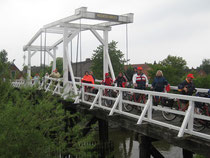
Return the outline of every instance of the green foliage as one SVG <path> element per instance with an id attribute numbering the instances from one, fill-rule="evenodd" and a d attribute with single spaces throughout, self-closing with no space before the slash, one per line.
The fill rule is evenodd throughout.
<path id="1" fill-rule="evenodd" d="M 151 77 L 151 81 L 150 79 L 151 83 L 156 74 L 157 70 L 162 70 L 165 78 L 166 78 L 171 85 L 177 85 L 183 80 L 183 76 L 184 76 L 187 69 L 188 69 L 186 65 L 187 64 L 185 60 L 181 57 L 173 56 L 169 55 L 167 58 L 162 61 L 161 61 L 157 64 L 150 64 L 151 70 L 149 72 L 149 76 Z"/>
<path id="2" fill-rule="evenodd" d="M 7 56 L 7 52 L 5 50 L 1 50 L 3 51 L 0 51 L 0 80 L 2 80 L 8 78 L 9 78 L 9 73 L 8 68 L 9 70 L 9 64 Z"/>
<path id="3" fill-rule="evenodd" d="M 51 94 L 40 91 L 38 91 L 34 88 L 23 88 L 19 90 L 15 90 L 10 87 L 10 85 L 1 84 L 1 89 L 4 88 L 5 95 L 0 95 L 0 128 L 0 155 L 3 157 L 10 157 L 25 158 L 29 157 L 33 158 L 52 157 L 57 157 L 61 153 L 68 153 L 75 154 L 75 151 L 79 151 L 83 155 L 87 154 L 95 146 L 86 147 L 85 150 L 77 145 L 75 145 L 79 142 L 86 142 L 91 140 L 92 135 L 87 136 L 84 138 L 82 134 L 82 130 L 84 126 L 86 119 L 81 119 L 82 117 L 77 113 L 71 114 L 63 109 L 62 104 L 58 102 L 58 99 Z M 72 123 L 76 123 L 76 120 L 81 122 L 72 127 Z M 69 126 L 66 130 L 66 122 L 63 120 L 66 120 Z M 72 148 L 67 148 L 67 144 L 71 144 Z"/>
<path id="4" fill-rule="evenodd" d="M 205 156 L 199 155 L 196 154 L 194 157 L 195 158 L 207 158 Z"/>
<path id="5" fill-rule="evenodd" d="M 195 77 L 194 81 L 193 81 L 196 87 L 199 88 L 205 88 L 210 89 L 210 75 L 206 75 L 208 76 L 195 76 Z"/>
<path id="6" fill-rule="evenodd" d="M 199 68 L 200 69 L 204 70 L 207 74 L 210 74 L 210 59 L 204 59 L 202 62 L 202 63 Z"/>
<path id="7" fill-rule="evenodd" d="M 9 71 L 4 67 L 8 64 L 6 59 L 7 53 L 0 53 L 1 57 L 0 65 L 1 67 L 0 72 L 1 76 L 0 83 L 0 142 L 0 157 L 5 158 L 5 157 L 28 158 L 44 158 L 42 157 L 49 158 L 58 157 L 59 154 L 64 153 L 69 153 L 74 154 L 73 150 L 79 151 L 83 155 L 89 154 L 91 150 L 94 146 L 89 147 L 84 150 L 75 145 L 76 142 L 85 141 L 83 142 L 89 141 L 92 137 L 92 135 L 89 135 L 83 138 L 82 131 L 84 124 L 83 122 L 72 127 L 72 123 L 76 123 L 76 121 L 84 122 L 83 118 L 77 113 L 71 114 L 63 109 L 63 105 L 59 102 L 57 98 L 51 94 L 28 87 L 19 89 L 14 89 L 8 79 L 3 80 L 2 77 L 6 77 L 5 74 Z M 68 129 L 64 120 L 65 120 L 68 122 Z M 68 149 L 69 143 L 72 147 Z"/>
<path id="8" fill-rule="evenodd" d="M 121 50 L 117 50 L 117 42 L 113 41 L 112 42 L 108 44 L 109 52 L 110 57 L 115 74 L 117 76 L 119 72 L 124 70 L 124 64 L 125 62 L 124 55 Z M 95 51 L 94 49 L 94 52 L 92 56 L 92 64 L 91 69 L 94 73 L 95 77 L 98 79 L 102 79 L 103 77 L 103 47 L 101 44 L 100 47 L 99 45 Z"/>
<path id="9" fill-rule="evenodd" d="M 57 57 L 56 60 L 56 68 L 61 75 L 63 75 L 63 58 L 61 57 Z M 51 72 L 53 64 L 53 60 L 50 64 L 50 68 L 49 66 L 50 72 Z"/>
<path id="10" fill-rule="evenodd" d="M 128 81 L 132 81 L 132 78 L 134 73 L 134 69 L 130 64 L 125 72 L 126 78 L 127 76 Z"/>

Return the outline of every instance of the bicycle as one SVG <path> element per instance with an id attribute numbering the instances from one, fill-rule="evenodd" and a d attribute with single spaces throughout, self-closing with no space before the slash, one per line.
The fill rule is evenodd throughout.
<path id="1" fill-rule="evenodd" d="M 111 107 L 113 105 L 113 101 L 108 99 L 104 99 L 102 100 L 102 104 L 103 104 L 108 107 Z M 109 89 L 105 89 L 104 92 L 104 96 L 113 97 L 113 90 Z"/>
<path id="2" fill-rule="evenodd" d="M 94 100 L 94 97 L 90 95 L 86 94 L 84 96 L 84 100 L 86 101 L 90 101 L 90 102 Z M 89 93 L 93 93 L 93 87 L 85 86 L 84 89 L 85 92 Z"/>
<path id="3" fill-rule="evenodd" d="M 187 110 L 189 105 L 189 101 L 177 99 L 177 101 L 174 101 L 174 103 L 167 107 L 174 110 L 185 111 Z M 164 111 L 162 111 L 162 115 L 164 119 L 168 121 L 172 121 L 178 117 L 176 116 L 180 116 L 179 115 L 172 113 Z M 199 119 L 194 119 L 194 130 L 196 131 L 200 131 L 204 129 L 203 125 L 200 123 Z M 200 114 L 200 112 L 199 108 L 195 106 L 194 112 L 197 114 Z"/>
<path id="4" fill-rule="evenodd" d="M 195 102 L 195 106 L 198 110 L 198 112 L 200 115 L 209 116 L 210 116 L 210 104 L 207 103 Z M 200 131 L 206 128 L 210 128 L 210 121 L 199 119 L 195 119 L 196 121 L 197 122 L 201 125 L 200 130 Z M 209 95 L 205 93 L 204 93 L 199 92 L 195 95 L 201 97 L 209 98 Z"/>
<path id="5" fill-rule="evenodd" d="M 132 93 L 134 94 L 128 93 L 127 93 L 124 98 L 126 100 L 133 101 L 138 103 L 142 103 L 145 104 L 147 99 L 146 95 L 144 94 L 140 94 Z M 123 106 L 126 112 L 129 112 L 133 110 L 134 108 L 141 112 L 142 111 L 142 107 L 138 106 L 133 107 L 135 106 L 134 105 L 128 104 L 123 104 Z"/>

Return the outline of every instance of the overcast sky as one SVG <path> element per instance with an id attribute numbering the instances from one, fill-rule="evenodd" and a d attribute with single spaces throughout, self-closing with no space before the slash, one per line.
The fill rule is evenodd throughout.
<path id="1" fill-rule="evenodd" d="M 0 50 L 5 49 L 8 53 L 9 60 L 11 61 L 16 58 L 15 63 L 22 70 L 24 52 L 22 48 L 40 28 L 44 25 L 54 21 L 74 14 L 74 10 L 83 6 L 88 7 L 88 11 L 116 14 L 134 13 L 134 23 L 128 25 L 129 41 L 129 55 L 130 63 L 152 63 L 156 60 L 157 62 L 166 58 L 169 54 L 183 57 L 186 60 L 189 67 L 196 67 L 200 65 L 203 59 L 210 58 L 210 0 L 114 0 L 42 0 L 0 0 Z M 82 34 L 82 59 L 84 60 L 89 57 L 99 44 L 99 42 L 88 32 Z M 121 26 L 115 26 L 109 34 L 109 41 L 113 40 L 118 41 L 118 48 L 124 52 L 126 51 L 125 41 L 125 25 Z M 32 65 L 40 65 L 39 54 L 36 54 L 32 60 Z M 46 63 L 50 63 L 51 59 L 47 55 Z M 62 56 L 62 50 L 59 49 L 58 55 Z M 48 40 L 55 37 L 46 36 Z M 76 48 L 76 39 L 73 47 Z"/>

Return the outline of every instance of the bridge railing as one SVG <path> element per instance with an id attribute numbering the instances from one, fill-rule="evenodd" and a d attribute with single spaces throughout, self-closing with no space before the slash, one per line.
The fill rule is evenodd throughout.
<path id="1" fill-rule="evenodd" d="M 114 87 L 99 85 L 93 85 L 85 83 L 81 84 L 82 89 L 81 94 L 82 94 L 81 98 L 81 102 L 85 103 L 90 105 L 90 109 L 96 108 L 100 108 L 109 111 L 109 115 L 113 115 L 115 113 L 125 115 L 132 118 L 137 119 L 137 124 L 142 124 L 143 122 L 147 122 L 173 129 L 178 131 L 178 137 L 182 137 L 185 133 L 197 136 L 208 139 L 210 139 L 210 135 L 202 132 L 197 132 L 194 127 L 195 125 L 194 121 L 198 120 L 210 121 L 210 117 L 201 114 L 196 112 L 195 102 L 198 102 L 210 104 L 210 98 L 205 98 L 193 96 L 188 96 L 166 93 L 162 93 L 150 91 L 132 89 L 128 88 L 124 88 Z M 171 99 L 176 100 L 184 100 L 190 103 L 189 104 L 185 111 L 181 111 L 174 108 L 175 109 L 168 108 L 161 105 L 157 106 L 153 105 L 153 99 L 158 96 L 159 97 Z M 183 122 L 182 120 L 180 126 L 175 124 L 171 121 L 166 121 L 155 118 L 153 114 L 157 112 L 157 111 L 164 112 L 177 115 L 183 117 Z M 146 99 L 145 103 L 138 103 L 125 97 L 124 98 L 125 94 L 135 94 L 145 95 L 147 99 Z M 142 112 L 139 114 L 134 113 L 125 111 L 123 106 L 127 104 L 133 106 L 142 108 Z M 104 93 L 107 90 L 116 91 L 117 93 L 116 97 L 110 96 L 105 96 Z M 102 103 L 104 99 L 113 101 L 113 105 L 109 107 L 103 105 Z M 96 94 L 87 91 L 87 87 L 94 87 Z M 87 96 L 92 97 L 92 99 L 87 99 Z"/>
<path id="2" fill-rule="evenodd" d="M 124 88 L 108 86 L 92 84 L 81 83 L 79 79 L 76 83 L 77 87 L 78 95 L 72 96 L 76 103 L 80 102 L 89 105 L 89 109 L 98 108 L 103 109 L 108 111 L 110 116 L 116 113 L 120 114 L 136 119 L 138 125 L 144 123 L 142 122 L 147 122 L 172 129 L 177 130 L 178 132 L 178 137 L 183 137 L 184 133 L 208 139 L 210 139 L 210 135 L 204 132 L 199 132 L 195 130 L 195 122 L 198 120 L 202 120 L 210 122 L 210 117 L 206 116 L 198 111 L 198 113 L 195 104 L 197 102 L 210 104 L 210 99 L 201 97 L 193 96 L 189 96 L 167 93 L 163 93 L 151 91 L 139 90 L 134 89 L 130 88 Z M 65 98 L 70 95 L 74 93 L 73 87 L 73 83 L 70 81 L 68 81 L 65 86 L 63 83 L 63 79 L 58 79 L 46 77 L 40 84 L 40 87 L 46 91 L 50 91 L 54 94 L 57 94 Z M 159 97 L 170 99 L 175 101 L 178 100 L 183 100 L 189 102 L 189 104 L 185 110 L 183 111 L 179 109 L 166 107 L 161 105 L 154 105 L 154 98 Z M 164 112 L 169 114 L 173 114 L 177 116 L 181 116 L 183 119 L 180 124 L 177 124 L 172 121 L 166 121 L 158 118 L 162 116 L 156 117 L 156 112 Z M 129 99 L 135 94 L 144 95 L 146 99 L 142 103 L 137 102 L 133 99 Z M 129 112 L 124 109 L 126 105 L 142 109 L 140 113 L 136 112 Z M 111 91 L 114 95 L 107 95 L 106 92 Z M 24 83 L 20 80 L 19 83 L 17 81 L 16 85 L 20 85 Z M 105 104 L 106 101 L 111 101 L 112 103 L 108 105 Z M 35 84 L 34 80 L 31 84 Z"/>

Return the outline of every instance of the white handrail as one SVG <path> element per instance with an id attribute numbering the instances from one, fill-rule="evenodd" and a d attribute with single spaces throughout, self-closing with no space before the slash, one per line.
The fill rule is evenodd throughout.
<path id="1" fill-rule="evenodd" d="M 193 126 L 194 118 L 210 121 L 210 117 L 203 115 L 195 114 L 195 102 L 198 102 L 210 104 L 210 98 L 207 98 L 195 96 L 190 96 L 168 93 L 164 93 L 144 90 L 140 90 L 129 88 L 116 87 L 100 85 L 95 84 L 81 83 L 79 79 L 79 82 L 76 82 L 78 94 L 81 94 L 81 96 L 79 95 L 74 98 L 77 103 L 84 103 L 90 105 L 89 109 L 93 109 L 95 107 L 107 110 L 109 111 L 109 115 L 113 115 L 114 112 L 131 117 L 137 120 L 137 124 L 141 124 L 143 121 L 176 130 L 178 131 L 178 137 L 182 137 L 186 133 L 200 137 L 205 138 L 210 140 L 210 135 L 205 133 L 199 132 L 194 131 Z M 181 111 L 173 109 L 169 109 L 164 107 L 154 106 L 152 99 L 156 96 L 178 100 L 176 99 L 182 100 L 186 100 L 190 102 L 188 109 L 185 111 Z M 63 80 L 54 78 L 45 77 L 43 81 L 39 83 L 41 88 L 47 91 L 51 91 L 53 94 L 57 94 L 61 96 L 66 95 L 63 90 L 65 85 L 63 85 Z M 172 113 L 178 115 L 184 116 L 184 119 L 181 125 L 181 127 L 171 124 L 171 122 L 167 122 L 156 120 L 152 117 L 153 113 L 152 112 L 153 109 L 166 112 Z M 123 97 L 122 93 L 129 93 L 134 94 L 132 93 L 142 94 L 149 97 L 146 103 L 137 103 L 131 100 L 127 100 Z M 144 108 L 140 115 L 138 114 L 134 114 L 131 112 L 127 112 L 122 109 L 122 104 L 129 104 L 133 106 L 140 106 Z M 117 91 L 118 93 L 118 97 L 109 96 L 105 96 L 103 93 L 104 90 L 108 90 Z M 105 107 L 102 103 L 102 99 L 112 101 L 115 103 L 110 107 Z M 89 92 L 85 92 L 85 87 L 94 87 L 94 89 L 98 90 L 97 94 Z M 18 81 L 16 82 L 12 82 L 13 87 L 19 87 L 27 83 L 22 81 Z M 66 83 L 71 86 L 68 87 L 67 93 L 74 92 L 73 88 L 73 84 L 70 80 Z M 94 98 L 91 101 L 85 100 L 85 96 L 90 96 Z M 30 81 L 31 85 L 34 83 Z M 146 116 L 147 113 L 147 118 Z"/>

